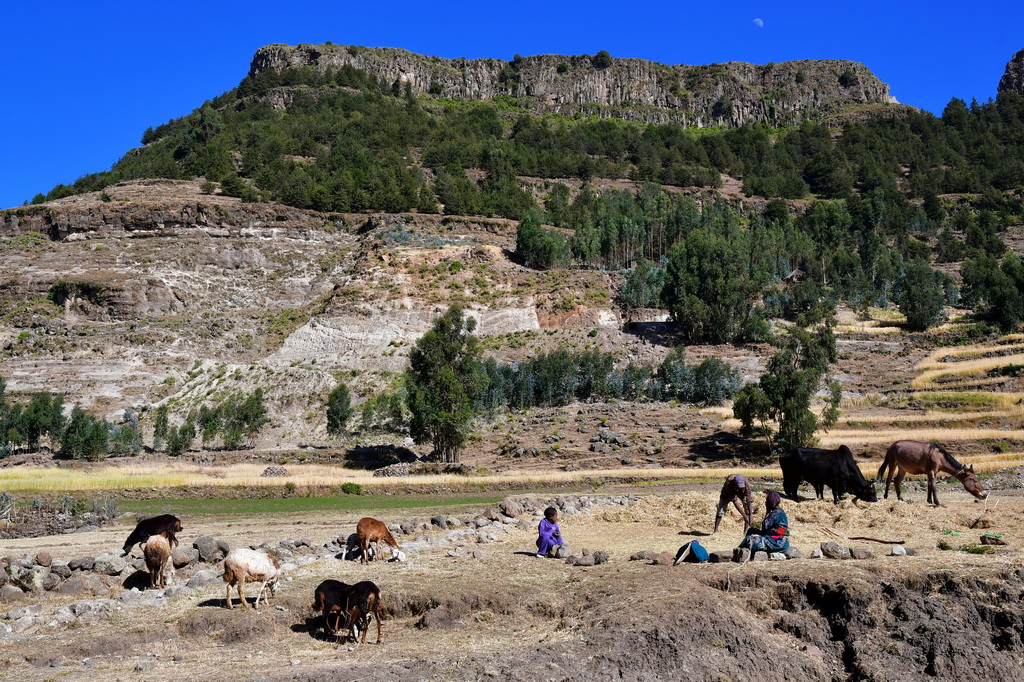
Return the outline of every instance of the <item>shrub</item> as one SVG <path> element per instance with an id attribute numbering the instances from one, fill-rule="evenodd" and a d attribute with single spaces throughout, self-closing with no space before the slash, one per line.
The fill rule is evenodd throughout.
<path id="1" fill-rule="evenodd" d="M 591 62 L 595 69 L 604 69 L 609 67 L 613 64 L 613 59 L 607 51 L 601 50 L 592 57 Z"/>
<path id="2" fill-rule="evenodd" d="M 362 495 L 362 490 L 361 485 L 356 483 L 350 482 L 346 482 L 341 487 L 341 492 L 347 495 Z"/>

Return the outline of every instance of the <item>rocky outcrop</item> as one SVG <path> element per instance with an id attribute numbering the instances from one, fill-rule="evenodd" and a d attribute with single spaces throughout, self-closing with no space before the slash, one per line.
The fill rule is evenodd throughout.
<path id="1" fill-rule="evenodd" d="M 1024 91 L 1024 49 L 1014 55 L 1012 59 L 1008 62 L 1006 68 L 998 86 L 998 93 L 1013 91 L 1018 92 Z"/>
<path id="2" fill-rule="evenodd" d="M 725 125 L 738 126 L 748 123 L 791 124 L 836 111 L 848 104 L 890 103 L 889 87 L 859 63 L 835 60 L 806 60 L 758 65 L 736 62 L 696 66 L 662 64 L 635 58 L 614 58 L 608 66 L 589 56 L 540 55 L 517 58 L 510 62 L 494 59 L 445 59 L 416 54 L 402 49 L 330 45 L 290 45 L 274 44 L 259 48 L 251 62 L 250 74 L 308 66 L 321 70 L 349 66 L 369 72 L 385 83 L 396 83 L 417 95 L 432 93 L 446 98 L 488 100 L 503 96 L 518 98 L 518 105 L 537 112 L 624 118 L 652 123 L 674 122 L 697 126 Z"/>

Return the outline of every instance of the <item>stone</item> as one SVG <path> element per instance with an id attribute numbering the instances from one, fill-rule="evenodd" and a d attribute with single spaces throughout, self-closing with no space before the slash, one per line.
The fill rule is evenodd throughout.
<path id="1" fill-rule="evenodd" d="M 45 551 L 41 551 L 36 554 L 34 560 L 37 565 L 45 567 L 49 567 L 53 560 L 51 554 Z"/>
<path id="2" fill-rule="evenodd" d="M 674 562 L 675 558 L 673 554 L 669 552 L 663 552 L 654 556 L 652 560 L 655 565 L 672 566 Z"/>
<path id="3" fill-rule="evenodd" d="M 732 561 L 742 563 L 750 560 L 750 552 L 749 548 L 735 548 L 733 551 Z"/>
<path id="4" fill-rule="evenodd" d="M 787 559 L 800 559 L 804 557 L 801 551 L 795 547 L 791 546 L 783 553 Z"/>
<path id="5" fill-rule="evenodd" d="M 869 550 L 865 548 L 850 548 L 850 557 L 857 560 L 864 560 L 869 559 L 873 557 L 873 553 Z"/>
<path id="6" fill-rule="evenodd" d="M 769 556 L 767 552 L 763 551 L 758 551 L 753 554 L 752 560 L 760 562 L 769 560 Z"/>
<path id="7" fill-rule="evenodd" d="M 571 555 L 571 548 L 569 543 L 563 541 L 564 544 L 556 546 L 554 553 L 555 558 L 565 558 Z"/>
<path id="8" fill-rule="evenodd" d="M 609 560 L 610 556 L 608 552 L 603 550 L 599 550 L 594 552 L 593 557 L 594 557 L 595 565 L 599 565 L 605 563 Z"/>
<path id="9" fill-rule="evenodd" d="M 56 591 L 63 596 L 79 596 L 83 594 L 87 591 L 87 586 L 85 581 L 81 578 L 76 576 L 62 583 Z"/>
<path id="10" fill-rule="evenodd" d="M 452 557 L 460 557 L 462 554 L 462 547 L 457 547 L 446 552 L 447 556 Z"/>
<path id="11" fill-rule="evenodd" d="M 534 524 L 528 519 L 523 518 L 516 521 L 516 527 L 521 530 L 529 530 L 533 528 Z"/>
<path id="12" fill-rule="evenodd" d="M 31 568 L 26 569 L 17 564 L 12 564 L 9 568 L 10 578 L 10 582 L 27 592 L 40 592 L 45 590 L 50 573 L 50 569 L 46 567 L 33 565 Z"/>
<path id="13" fill-rule="evenodd" d="M 199 553 L 197 549 L 193 547 L 188 547 L 179 545 L 172 553 L 172 563 L 177 570 L 199 561 Z"/>
<path id="14" fill-rule="evenodd" d="M 75 559 L 68 562 L 68 567 L 73 571 L 89 571 L 93 569 L 95 561 L 94 557 L 88 556 Z"/>
<path id="15" fill-rule="evenodd" d="M 784 561 L 788 559 L 785 553 L 781 552 L 773 552 L 769 554 L 769 560 L 774 561 Z"/>
<path id="16" fill-rule="evenodd" d="M 436 528 L 441 529 L 447 529 L 447 521 L 445 515 L 437 515 L 432 517 L 431 518 L 431 525 Z"/>
<path id="17" fill-rule="evenodd" d="M 571 556 L 566 559 L 567 564 L 577 566 L 594 566 L 596 562 L 594 555 L 587 555 L 583 556 Z"/>
<path id="18" fill-rule="evenodd" d="M 465 524 L 460 520 L 456 517 L 452 516 L 448 516 L 446 519 L 446 524 L 449 529 L 453 529 L 458 528 Z"/>
<path id="19" fill-rule="evenodd" d="M 819 548 L 815 548 L 812 552 L 810 558 L 814 559 L 818 559 L 823 558 L 823 554 L 821 549 Z"/>
<path id="20" fill-rule="evenodd" d="M 222 582 L 222 572 L 214 569 L 206 569 L 198 571 L 186 582 L 186 586 L 193 589 L 205 587 L 218 582 Z"/>
<path id="21" fill-rule="evenodd" d="M 904 547 L 900 545 L 893 545 L 890 552 L 890 556 L 906 556 L 907 553 Z"/>
<path id="22" fill-rule="evenodd" d="M 97 555 L 93 568 L 96 572 L 111 576 L 118 575 L 127 568 L 126 562 L 120 555 L 112 553 Z"/>
<path id="23" fill-rule="evenodd" d="M 835 542 L 822 542 L 820 548 L 823 556 L 832 559 L 846 559 L 850 558 L 850 552 L 849 548 L 842 546 Z"/>
<path id="24" fill-rule="evenodd" d="M 987 535 L 982 535 L 980 538 L 980 545 L 1004 546 L 1008 544 L 1002 539 L 997 537 Z"/>
<path id="25" fill-rule="evenodd" d="M 723 563 L 732 561 L 733 553 L 730 549 L 729 551 L 715 551 L 709 553 L 709 563 Z"/>
<path id="26" fill-rule="evenodd" d="M 204 535 L 193 542 L 193 547 L 198 551 L 199 559 L 206 563 L 211 563 L 219 561 L 223 559 L 229 551 L 227 544 L 208 535 Z"/>
<path id="27" fill-rule="evenodd" d="M 658 553 L 652 550 L 642 550 L 631 555 L 629 561 L 645 560 L 652 560 Z"/>
<path id="28" fill-rule="evenodd" d="M 60 585 L 62 581 L 60 577 L 51 571 L 43 578 L 42 585 L 42 589 L 46 591 L 51 591 Z"/>
<path id="29" fill-rule="evenodd" d="M 516 518 L 524 514 L 524 510 L 521 504 L 510 498 L 506 498 L 499 503 L 499 508 L 503 514 L 509 517 Z"/>
<path id="30" fill-rule="evenodd" d="M 59 560 L 54 560 L 50 565 L 51 572 L 63 579 L 68 578 L 73 574 L 67 563 Z"/>
<path id="31" fill-rule="evenodd" d="M 474 524 L 477 528 L 481 528 L 490 525 L 491 521 L 481 516 L 474 518 Z"/>

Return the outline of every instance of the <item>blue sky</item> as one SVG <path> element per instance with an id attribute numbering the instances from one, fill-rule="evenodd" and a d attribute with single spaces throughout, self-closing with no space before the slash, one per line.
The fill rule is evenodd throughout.
<path id="1" fill-rule="evenodd" d="M 701 64 L 728 61 L 763 63 L 809 58 L 847 59 L 864 63 L 887 84 L 901 102 L 939 113 L 952 96 L 983 101 L 993 96 L 1008 59 L 1024 46 L 1024 2 L 815 2 L 570 2 L 358 2 L 219 2 L 134 3 L 96 2 L 8 3 L 4 10 L 4 47 L 0 61 L 0 125 L 4 162 L 0 169 L 0 208 L 15 206 L 58 183 L 70 183 L 83 174 L 107 169 L 138 142 L 144 130 L 190 111 L 243 79 L 254 51 L 265 43 L 333 43 L 399 47 L 444 57 L 491 57 L 509 59 L 516 54 L 592 54 L 603 49 L 618 57 L 639 57 L 667 63 Z"/>

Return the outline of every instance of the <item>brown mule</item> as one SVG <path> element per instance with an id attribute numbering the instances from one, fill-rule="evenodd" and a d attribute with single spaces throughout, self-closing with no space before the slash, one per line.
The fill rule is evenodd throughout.
<path id="1" fill-rule="evenodd" d="M 889 487 L 895 475 L 896 497 L 902 501 L 901 490 L 902 480 L 906 474 L 928 474 L 928 502 L 940 507 L 935 484 L 936 473 L 948 474 L 960 481 L 966 490 L 978 499 L 985 499 L 988 495 L 974 473 L 973 466 L 968 467 L 958 462 L 943 448 L 935 443 L 907 440 L 894 442 L 888 449 L 883 463 L 878 472 L 877 478 L 879 481 L 888 467 L 884 497 L 888 497 Z"/>

